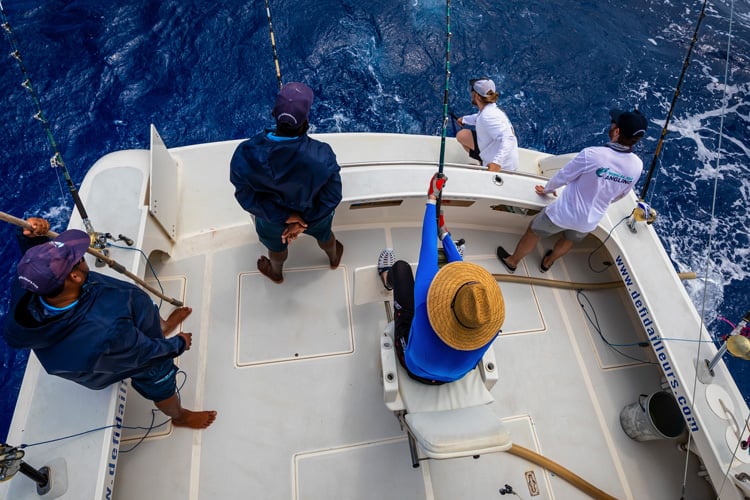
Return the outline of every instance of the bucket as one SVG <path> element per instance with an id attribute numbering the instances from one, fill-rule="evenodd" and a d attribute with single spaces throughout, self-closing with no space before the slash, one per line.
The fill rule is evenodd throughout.
<path id="1" fill-rule="evenodd" d="M 638 401 L 623 408 L 620 414 L 620 422 L 623 429 L 628 436 L 637 441 L 643 441 L 663 439 L 674 439 L 680 436 L 685 428 L 685 422 L 673 395 L 665 391 L 659 391 L 648 396 L 644 394 L 640 395 Z"/>

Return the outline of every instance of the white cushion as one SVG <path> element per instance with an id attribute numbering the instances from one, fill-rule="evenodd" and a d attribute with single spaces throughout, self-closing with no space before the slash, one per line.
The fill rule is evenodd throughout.
<path id="1" fill-rule="evenodd" d="M 397 363 L 399 389 L 407 412 L 411 413 L 448 410 L 488 404 L 495 400 L 485 386 L 478 369 L 473 369 L 462 378 L 456 381 L 439 385 L 427 385 L 412 379 L 400 363 Z"/>
<path id="2" fill-rule="evenodd" d="M 444 411 L 416 413 L 406 413 L 406 420 L 416 440 L 427 456 L 434 458 L 448 458 L 493 452 L 504 451 L 510 448 L 512 444 L 510 434 L 502 422 L 487 405 L 477 406 Z"/>

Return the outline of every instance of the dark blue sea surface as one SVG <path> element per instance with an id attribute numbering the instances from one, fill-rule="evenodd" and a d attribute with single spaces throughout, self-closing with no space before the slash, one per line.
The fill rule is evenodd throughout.
<path id="1" fill-rule="evenodd" d="M 97 158 L 116 149 L 147 148 L 149 124 L 155 124 L 169 147 L 247 137 L 272 124 L 270 113 L 277 84 L 264 2 L 172 0 L 71 1 L 5 0 L 3 8 L 59 150 L 77 186 Z M 470 111 L 467 79 L 487 75 L 497 81 L 501 105 L 512 120 L 521 146 L 559 155 L 606 141 L 610 107 L 639 107 L 650 119 L 649 135 L 637 148 L 647 167 L 651 162 L 703 2 L 648 0 L 621 1 L 455 0 L 451 3 L 451 69 L 449 109 L 459 115 Z M 688 292 L 712 333 L 718 337 L 732 330 L 719 316 L 736 322 L 750 306 L 748 219 L 750 177 L 750 3 L 724 0 L 709 4 L 647 198 L 660 214 L 655 226 L 677 270 L 697 272 L 701 278 L 687 284 Z M 445 79 L 446 3 L 441 0 L 270 0 L 282 80 L 307 82 L 317 95 L 310 118 L 315 132 L 362 131 L 441 134 Z M 49 166 L 53 150 L 41 124 L 31 116 L 38 111 L 14 57 L 0 57 L 0 161 L 3 177 L 0 210 L 21 217 L 40 215 L 51 220 L 54 230 L 63 230 L 74 207 L 60 171 Z M 28 354 L 10 349 L 0 339 L 0 440 L 5 438 Z M 18 253 L 12 226 L 0 222 L 0 322 L 4 321 Z M 736 359 L 727 359 L 746 398 L 750 400 L 749 369 Z M 0 39 L 0 54 L 11 53 L 11 43 Z M 95 227 L 106 222 L 89 213 Z"/>

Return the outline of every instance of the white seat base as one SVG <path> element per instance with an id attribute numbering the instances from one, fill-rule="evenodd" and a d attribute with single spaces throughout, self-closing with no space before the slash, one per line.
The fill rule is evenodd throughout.
<path id="1" fill-rule="evenodd" d="M 457 381 L 435 386 L 423 384 L 410 378 L 404 367 L 398 362 L 393 344 L 393 322 L 386 326 L 381 339 L 381 362 L 385 402 L 389 409 L 393 410 L 406 426 L 408 432 L 426 457 L 440 459 L 475 456 L 485 453 L 505 451 L 512 446 L 511 435 L 502 422 L 488 405 L 494 401 L 489 389 L 497 382 L 497 372 L 493 348 L 489 348 L 479 366 Z M 418 465 L 416 450 L 412 449 L 412 461 L 414 466 Z"/>

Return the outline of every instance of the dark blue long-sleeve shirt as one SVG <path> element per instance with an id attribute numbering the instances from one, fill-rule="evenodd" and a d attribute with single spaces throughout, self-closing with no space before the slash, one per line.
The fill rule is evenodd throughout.
<path id="1" fill-rule="evenodd" d="M 342 198 L 342 187 L 339 167 L 334 153 L 329 145 L 304 135 L 292 138 L 276 137 L 273 133 L 263 132 L 239 144 L 232 158 L 230 168 L 230 179 L 235 188 L 235 197 L 243 208 L 257 217 L 270 222 L 284 223 L 293 212 L 298 213 L 307 224 L 312 225 L 326 218 L 335 210 Z"/>

